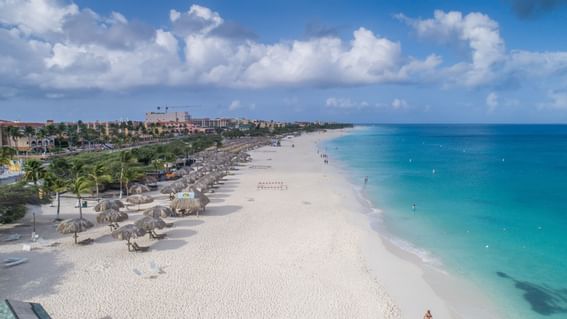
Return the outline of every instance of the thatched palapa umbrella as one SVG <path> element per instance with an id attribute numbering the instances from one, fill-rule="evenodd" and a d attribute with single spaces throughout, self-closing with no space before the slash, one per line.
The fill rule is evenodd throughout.
<path id="1" fill-rule="evenodd" d="M 115 229 L 119 227 L 118 222 L 124 221 L 124 220 L 128 219 L 128 215 L 124 212 L 113 209 L 109 209 L 98 214 L 96 218 L 98 223 L 108 223 L 111 228 L 111 229 Z"/>
<path id="2" fill-rule="evenodd" d="M 94 226 L 93 223 L 83 218 L 76 218 L 72 219 L 68 219 L 61 222 L 57 227 L 57 231 L 63 234 L 69 234 L 74 233 L 74 238 L 75 244 L 77 244 L 78 233 L 83 231 Z"/>
<path id="3" fill-rule="evenodd" d="M 170 207 L 162 206 L 158 206 L 160 205 L 147 209 L 142 213 L 146 216 L 150 216 L 156 218 L 163 218 L 173 216 L 173 212 Z"/>
<path id="4" fill-rule="evenodd" d="M 161 229 L 165 227 L 166 227 L 166 223 L 160 218 L 156 218 L 151 216 L 146 216 L 141 219 L 135 222 L 135 225 L 139 228 L 145 231 L 149 234 L 150 238 L 163 238 L 163 235 L 156 234 L 154 231 L 156 229 Z"/>
<path id="5" fill-rule="evenodd" d="M 132 194 L 141 194 L 145 192 L 149 192 L 151 190 L 147 186 L 142 184 L 136 183 L 137 184 L 133 184 L 129 189 L 129 193 Z"/>
<path id="6" fill-rule="evenodd" d="M 138 205 L 138 211 L 140 208 L 139 206 L 142 204 L 149 203 L 153 202 L 153 198 L 151 196 L 136 194 L 138 195 L 132 195 L 127 198 L 126 201 L 131 204 Z"/>
<path id="7" fill-rule="evenodd" d="M 170 185 L 163 187 L 160 191 L 160 193 L 165 194 L 175 193 L 179 191 L 179 190 L 174 187 L 172 186 L 174 185 Z"/>
<path id="8" fill-rule="evenodd" d="M 202 208 L 202 206 L 199 200 L 200 199 L 194 198 L 195 199 L 175 198 L 171 203 L 171 208 L 175 211 L 181 211 L 183 215 L 188 215 L 194 213 L 198 216 L 199 212 Z"/>
<path id="9" fill-rule="evenodd" d="M 210 200 L 203 192 L 199 191 L 196 187 L 190 186 L 185 191 L 194 193 L 194 198 L 196 198 L 200 200 L 200 204 L 203 206 L 203 210 L 204 209 L 206 205 L 210 202 Z"/>
<path id="10" fill-rule="evenodd" d="M 188 174 L 189 174 L 190 171 L 184 168 L 181 169 L 175 171 L 175 173 L 176 176 L 184 176 Z"/>
<path id="11" fill-rule="evenodd" d="M 94 208 L 95 211 L 98 212 L 104 211 L 110 209 L 115 209 L 117 210 L 124 207 L 124 204 L 119 200 L 111 200 L 107 199 L 99 202 Z"/>
<path id="12" fill-rule="evenodd" d="M 129 224 L 121 227 L 116 230 L 112 232 L 112 237 L 119 240 L 127 240 L 128 249 L 130 252 L 131 243 L 131 239 L 136 238 L 145 234 L 144 230 L 139 228 L 133 224 Z"/>

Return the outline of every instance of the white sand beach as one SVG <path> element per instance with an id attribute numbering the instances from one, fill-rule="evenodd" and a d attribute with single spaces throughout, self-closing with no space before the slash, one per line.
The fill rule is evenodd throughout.
<path id="1" fill-rule="evenodd" d="M 281 147 L 264 147 L 251 152 L 253 161 L 243 165 L 209 196 L 211 201 L 203 215 L 168 219 L 175 227 L 162 230 L 168 237 L 163 240 L 137 239 L 139 245 L 150 246 L 150 251 L 143 253 L 128 252 L 125 242 L 113 239 L 107 226 L 101 225 L 80 234 L 80 239 L 92 237 L 96 241 L 90 246 L 74 246 L 72 236 L 59 235 L 51 223 L 56 209 L 45 205 L 37 210 L 38 232 L 44 240 L 61 243 L 53 248 L 35 244 L 31 252 L 22 252 L 22 246 L 28 239 L 0 244 L 0 257 L 23 256 L 30 258 L 28 262 L 14 267 L 0 270 L 0 297 L 41 303 L 54 318 L 366 318 L 422 318 L 425 311 L 430 308 L 435 318 L 455 318 L 448 305 L 425 280 L 422 268 L 394 254 L 370 227 L 364 215 L 359 213 L 364 207 L 359 202 L 351 186 L 332 165 L 325 165 L 316 152 L 316 142 L 344 133 L 337 132 L 315 133 L 284 141 Z M 257 189 L 258 182 L 282 182 L 288 190 Z M 64 217 L 75 217 L 78 213 L 73 200 L 64 200 Z M 159 198 L 154 203 L 141 205 L 147 207 L 168 202 L 167 195 L 149 193 Z M 85 217 L 95 222 L 95 213 L 91 207 L 84 210 Z M 31 228 L 4 229 L 2 233 L 15 231 L 31 233 Z M 150 263 L 155 263 L 162 269 L 161 273 L 151 272 Z M 141 217 L 141 212 L 130 213 L 129 223 Z"/>

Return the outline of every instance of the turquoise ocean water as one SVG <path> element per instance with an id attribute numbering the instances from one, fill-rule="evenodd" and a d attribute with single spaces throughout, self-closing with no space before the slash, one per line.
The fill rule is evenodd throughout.
<path id="1" fill-rule="evenodd" d="M 324 144 L 332 160 L 337 160 L 348 167 L 353 181 L 362 184 L 364 175 L 370 177 L 365 192 L 372 204 L 383 211 L 382 224 L 401 246 L 409 247 L 426 262 L 474 282 L 500 309 L 506 318 L 567 318 L 567 126 L 551 125 L 374 125 L 355 128 L 351 134 L 330 141 Z"/>

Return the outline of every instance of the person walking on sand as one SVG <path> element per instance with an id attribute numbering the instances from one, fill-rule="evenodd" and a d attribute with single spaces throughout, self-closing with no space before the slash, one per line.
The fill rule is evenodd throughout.
<path id="1" fill-rule="evenodd" d="M 424 319 L 431 319 L 433 318 L 431 313 L 430 310 L 427 310 L 423 318 Z"/>

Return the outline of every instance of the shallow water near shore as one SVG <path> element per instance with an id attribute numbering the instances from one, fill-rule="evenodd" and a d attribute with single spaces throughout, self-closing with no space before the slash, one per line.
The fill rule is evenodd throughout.
<path id="1" fill-rule="evenodd" d="M 567 318 L 567 202 L 563 200 L 567 189 L 567 126 L 509 125 L 376 125 L 356 128 L 349 134 L 327 142 L 324 146 L 331 157 L 343 163 L 352 173 L 352 177 L 362 188 L 364 175 L 370 178 L 363 192 L 374 206 L 383 210 L 381 223 L 393 236 L 391 242 L 418 257 L 427 264 L 471 281 L 494 301 L 507 318 Z"/>

